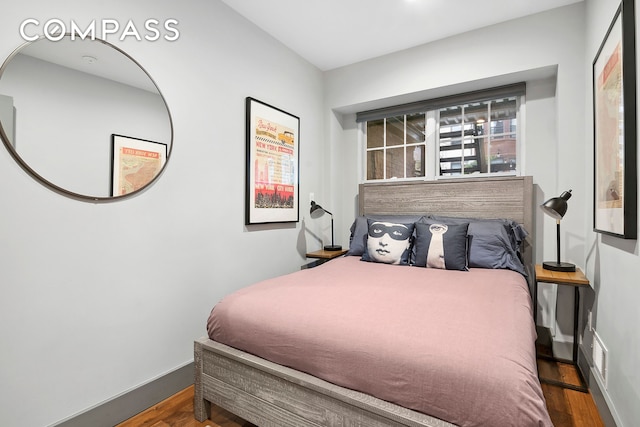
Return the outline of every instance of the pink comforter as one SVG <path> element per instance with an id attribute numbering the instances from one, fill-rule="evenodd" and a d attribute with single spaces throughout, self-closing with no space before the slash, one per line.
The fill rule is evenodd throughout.
<path id="1" fill-rule="evenodd" d="M 551 426 L 537 374 L 531 301 L 526 282 L 520 274 L 506 270 L 471 269 L 467 272 L 441 270 L 361 262 L 358 257 L 346 257 L 333 260 L 319 267 L 264 281 L 231 294 L 214 307 L 207 323 L 209 337 L 213 340 L 313 375 L 335 384 L 363 392 L 462 426 Z"/>

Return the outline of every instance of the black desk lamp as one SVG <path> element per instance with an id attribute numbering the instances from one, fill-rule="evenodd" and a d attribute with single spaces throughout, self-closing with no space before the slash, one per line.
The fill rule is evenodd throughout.
<path id="1" fill-rule="evenodd" d="M 333 217 L 332 213 L 323 208 L 319 205 L 312 201 L 311 200 L 310 216 L 314 219 L 321 217 L 325 212 L 331 216 L 331 245 L 325 245 L 323 250 L 330 251 L 338 251 L 343 248 L 339 245 L 334 245 L 334 232 Z"/>
<path id="2" fill-rule="evenodd" d="M 551 198 L 541 205 L 541 207 L 545 213 L 556 219 L 557 225 L 557 261 L 549 261 L 543 262 L 543 268 L 549 270 L 567 272 L 573 272 L 577 270 L 574 264 L 563 262 L 560 261 L 560 221 L 566 213 L 568 205 L 567 206 L 567 201 L 572 195 L 571 193 L 572 189 L 564 192 L 558 197 Z"/>

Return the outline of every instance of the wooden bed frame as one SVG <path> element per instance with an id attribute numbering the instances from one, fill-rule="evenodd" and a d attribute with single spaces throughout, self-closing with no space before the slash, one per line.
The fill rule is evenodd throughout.
<path id="1" fill-rule="evenodd" d="M 203 421 L 209 418 L 212 403 L 221 407 L 256 425 L 280 427 L 321 426 L 401 426 L 440 427 L 453 425 L 444 421 L 352 390 L 337 386 L 307 374 L 285 367 L 202 337 L 194 342 L 195 372 L 195 386 L 194 409 L 196 420 Z M 368 183 L 360 185 L 359 214 L 386 214 L 413 213 L 482 218 L 508 218 L 523 224 L 529 234 L 523 249 L 525 265 L 530 268 L 533 254 L 533 186 L 531 177 L 499 177 L 476 179 L 457 179 L 388 183 Z"/>

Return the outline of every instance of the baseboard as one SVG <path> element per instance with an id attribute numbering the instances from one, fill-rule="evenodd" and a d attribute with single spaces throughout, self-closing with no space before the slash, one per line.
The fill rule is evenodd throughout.
<path id="1" fill-rule="evenodd" d="M 143 385 L 74 416 L 53 426 L 59 427 L 111 427 L 124 421 L 191 385 L 194 381 L 194 363 L 190 362 L 186 365 L 164 375 Z"/>
<path id="2" fill-rule="evenodd" d="M 581 345 L 579 349 L 578 366 L 586 380 L 591 394 L 593 398 L 601 418 L 606 427 L 622 427 L 622 424 L 620 423 L 607 391 L 597 378 L 593 370 L 589 361 L 592 360 L 585 353 Z"/>

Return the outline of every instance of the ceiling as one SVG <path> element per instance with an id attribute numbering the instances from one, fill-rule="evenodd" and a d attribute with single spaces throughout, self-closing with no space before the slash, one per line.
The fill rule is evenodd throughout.
<path id="1" fill-rule="evenodd" d="M 335 0 L 221 0 L 253 23 L 323 71 L 336 68 L 494 24 L 578 2 L 582 0 Z"/>

